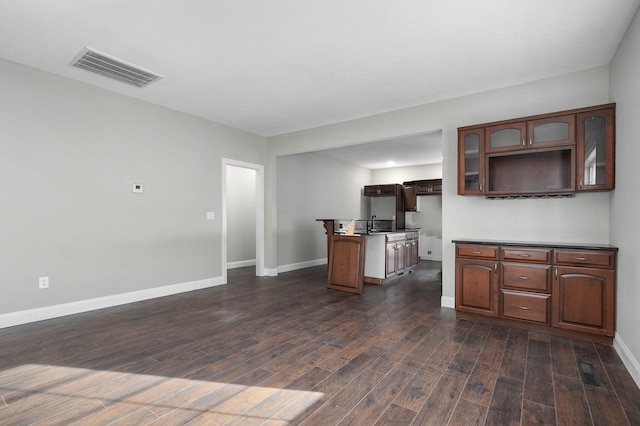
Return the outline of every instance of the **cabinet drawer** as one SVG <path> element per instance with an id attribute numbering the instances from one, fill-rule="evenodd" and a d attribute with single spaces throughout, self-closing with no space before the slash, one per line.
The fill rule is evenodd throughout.
<path id="1" fill-rule="evenodd" d="M 485 259 L 498 259 L 498 246 L 482 245 L 477 245 L 457 244 L 456 247 L 456 255 L 459 257 L 484 258 Z"/>
<path id="2" fill-rule="evenodd" d="M 551 272 L 551 265 L 522 264 L 502 262 L 502 286 L 511 288 L 544 292 L 550 292 Z"/>
<path id="3" fill-rule="evenodd" d="M 525 293 L 516 291 L 502 290 L 502 316 L 506 318 L 510 318 L 548 324 L 550 323 L 549 319 L 550 295 L 546 294 Z"/>
<path id="4" fill-rule="evenodd" d="M 502 247 L 501 250 L 502 260 L 512 260 L 521 262 L 524 261 L 551 263 L 551 249 L 537 248 L 506 247 Z"/>
<path id="5" fill-rule="evenodd" d="M 602 250 L 575 250 L 555 249 L 555 263 L 559 265 L 564 265 L 575 266 L 579 265 L 584 266 L 598 267 L 612 269 L 615 267 L 615 252 Z"/>

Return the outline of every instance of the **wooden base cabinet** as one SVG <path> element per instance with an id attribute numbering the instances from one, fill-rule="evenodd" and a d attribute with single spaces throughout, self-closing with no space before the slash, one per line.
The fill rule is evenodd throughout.
<path id="1" fill-rule="evenodd" d="M 334 289 L 359 294 L 363 292 L 364 278 L 365 237 L 361 236 L 345 236 L 329 235 L 329 242 L 327 288 Z"/>
<path id="2" fill-rule="evenodd" d="M 456 261 L 456 309 L 462 311 L 491 316 L 498 316 L 498 262 L 494 261 L 467 259 L 460 259 Z"/>
<path id="3" fill-rule="evenodd" d="M 570 330 L 613 336 L 614 332 L 615 273 L 611 270 L 603 270 L 591 268 L 571 267 L 557 267 L 553 291 L 553 326 Z"/>
<path id="4" fill-rule="evenodd" d="M 596 246 L 561 245 L 545 246 L 535 243 L 495 242 L 477 242 L 466 240 L 453 240 L 456 245 L 456 279 L 455 306 L 458 311 L 518 321 L 584 335 L 595 335 L 613 338 L 615 331 L 615 272 L 617 248 L 608 246 Z"/>

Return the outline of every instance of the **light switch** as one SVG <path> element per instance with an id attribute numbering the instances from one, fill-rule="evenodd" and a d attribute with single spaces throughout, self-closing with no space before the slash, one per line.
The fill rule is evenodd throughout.
<path id="1" fill-rule="evenodd" d="M 133 192 L 136 193 L 143 193 L 143 186 L 142 184 L 134 183 L 133 186 Z"/>
<path id="2" fill-rule="evenodd" d="M 207 215 L 206 213 L 207 220 L 214 220 L 215 218 L 215 212 L 207 212 Z"/>

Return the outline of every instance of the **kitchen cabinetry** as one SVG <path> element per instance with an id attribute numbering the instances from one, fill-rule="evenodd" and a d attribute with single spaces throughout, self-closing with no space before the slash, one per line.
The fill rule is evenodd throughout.
<path id="1" fill-rule="evenodd" d="M 454 240 L 456 247 L 455 307 L 458 311 L 523 322 L 560 332 L 574 332 L 578 336 L 602 336 L 609 343 L 615 332 L 615 273 L 617 248 L 608 246 L 573 245 L 487 241 Z"/>
<path id="2" fill-rule="evenodd" d="M 484 145 L 484 128 L 475 128 L 466 130 L 458 129 L 458 194 L 463 195 L 482 195 L 484 192 Z"/>
<path id="3" fill-rule="evenodd" d="M 502 278 L 500 285 L 501 293 L 500 301 L 501 317 L 509 318 L 546 324 L 550 324 L 551 270 L 551 249 L 546 248 L 512 247 L 501 247 L 500 251 Z"/>
<path id="4" fill-rule="evenodd" d="M 615 253 L 606 251 L 556 250 L 556 264 L 561 266 L 556 266 L 553 293 L 553 323 L 555 327 L 610 336 L 614 336 L 615 282 Z"/>
<path id="5" fill-rule="evenodd" d="M 455 290 L 456 310 L 490 316 L 498 316 L 498 285 L 499 281 L 498 258 L 498 246 L 457 244 L 456 249 L 456 265 Z"/>
<path id="6" fill-rule="evenodd" d="M 419 258 L 418 253 L 419 243 L 418 245 L 419 233 L 416 231 L 408 231 L 410 232 L 388 234 L 386 237 L 386 258 L 385 279 L 412 270 L 418 264 Z"/>
<path id="7" fill-rule="evenodd" d="M 487 143 L 486 152 L 489 153 L 494 152 L 553 147 L 557 146 L 572 145 L 576 144 L 575 135 L 576 130 L 575 121 L 575 114 L 564 115 L 523 121 L 510 122 L 502 124 L 486 127 L 485 131 Z"/>
<path id="8" fill-rule="evenodd" d="M 488 197 L 541 196 L 571 195 L 578 191 L 611 190 L 614 186 L 615 104 L 591 107 L 458 128 L 458 194 L 463 195 L 484 195 Z"/>
<path id="9" fill-rule="evenodd" d="M 429 180 L 416 180 L 403 182 L 404 208 L 405 211 L 417 211 L 417 197 L 420 196 L 442 195 L 442 179 L 431 179 Z"/>
<path id="10" fill-rule="evenodd" d="M 363 193 L 364 196 L 377 197 L 395 197 L 395 214 L 396 228 L 401 229 L 405 227 L 405 223 L 403 186 L 399 184 L 386 184 L 382 185 L 368 185 L 364 186 Z"/>
<path id="11" fill-rule="evenodd" d="M 615 183 L 615 151 L 614 147 L 615 135 L 615 108 L 604 108 L 577 114 L 577 132 L 578 138 L 581 142 L 577 147 L 577 163 L 578 191 L 601 191 L 614 189 Z"/>
<path id="12" fill-rule="evenodd" d="M 329 235 L 329 243 L 327 288 L 334 289 L 354 293 L 361 294 L 363 289 L 364 281 L 365 241 L 365 236 L 351 236 Z"/>

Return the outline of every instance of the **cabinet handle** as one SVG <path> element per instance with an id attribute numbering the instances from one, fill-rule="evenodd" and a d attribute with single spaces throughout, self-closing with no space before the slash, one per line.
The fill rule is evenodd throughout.
<path id="1" fill-rule="evenodd" d="M 582 189 L 583 185 L 583 179 L 581 176 L 579 179 L 579 188 Z"/>
<path id="2" fill-rule="evenodd" d="M 472 251 L 471 254 L 477 254 L 475 255 L 480 254 L 482 253 L 479 251 Z"/>
<path id="3" fill-rule="evenodd" d="M 530 308 L 525 306 L 518 306 L 519 309 L 524 310 L 530 310 Z"/>
<path id="4" fill-rule="evenodd" d="M 522 280 L 526 280 L 525 281 L 530 279 L 529 277 L 525 276 L 518 276 L 518 279 Z"/>
<path id="5" fill-rule="evenodd" d="M 531 254 L 518 254 L 519 258 L 520 257 L 528 258 L 531 257 Z"/>
<path id="6" fill-rule="evenodd" d="M 529 140 L 529 147 L 531 147 L 533 142 L 532 143 L 532 138 L 530 135 Z"/>
<path id="7" fill-rule="evenodd" d="M 578 261 L 587 261 L 590 259 L 583 257 L 576 257 L 575 259 Z"/>
<path id="8" fill-rule="evenodd" d="M 558 269 L 555 269 L 555 277 L 557 281 L 558 278 Z"/>
<path id="9" fill-rule="evenodd" d="M 494 273 L 498 274 L 497 273 L 497 264 L 494 264 Z"/>
<path id="10" fill-rule="evenodd" d="M 525 138 L 523 135 L 522 140 L 522 147 L 525 148 L 526 146 Z"/>

